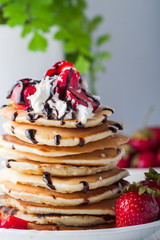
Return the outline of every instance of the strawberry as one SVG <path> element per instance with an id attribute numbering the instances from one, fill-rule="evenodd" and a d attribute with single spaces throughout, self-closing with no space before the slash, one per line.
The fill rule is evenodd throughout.
<path id="1" fill-rule="evenodd" d="M 157 163 L 158 168 L 160 165 L 160 147 L 157 152 L 157 159 L 156 157 Z"/>
<path id="2" fill-rule="evenodd" d="M 160 210 L 156 200 L 152 196 L 147 193 L 143 191 L 140 192 L 138 188 L 137 190 L 132 190 L 122 195 L 117 199 L 115 207 L 116 219 L 116 226 L 119 227 L 123 227 L 141 224 L 152 222 L 158 219 L 159 213 Z M 142 186 L 141 189 L 142 191 Z"/>
<path id="3" fill-rule="evenodd" d="M 146 151 L 144 152 L 140 152 L 140 153 L 135 155 L 132 159 L 131 163 L 131 167 L 139 168 L 143 168 L 156 167 L 157 163 L 156 162 L 156 154 L 154 152 L 150 151 Z"/>
<path id="4" fill-rule="evenodd" d="M 65 61 L 62 61 L 58 62 L 55 64 L 46 72 L 44 77 L 48 77 L 46 76 L 53 77 L 55 75 L 59 75 L 64 69 L 69 68 L 74 68 L 74 65 L 72 63 Z"/>
<path id="5" fill-rule="evenodd" d="M 150 130 L 145 128 L 145 129 L 135 131 L 132 135 L 132 137 L 129 142 L 129 143 L 134 149 L 138 151 L 153 150 L 157 148 L 158 142 L 155 136 Z"/>
<path id="6" fill-rule="evenodd" d="M 148 188 L 160 190 L 160 174 L 158 172 L 151 168 L 149 168 L 149 172 L 145 173 L 146 180 L 142 181 L 141 182 L 143 186 L 147 186 Z M 160 208 L 160 197 L 157 197 L 155 198 Z"/>
<path id="7" fill-rule="evenodd" d="M 117 166 L 120 168 L 129 168 L 130 162 L 130 158 L 126 158 L 122 157 L 118 163 Z"/>
<path id="8" fill-rule="evenodd" d="M 128 144 L 126 144 L 124 145 L 125 153 L 125 154 L 122 158 L 117 165 L 118 167 L 123 168 L 128 168 L 130 167 L 130 163 L 135 150 Z"/>
<path id="9" fill-rule="evenodd" d="M 10 104 L 13 104 L 16 108 L 24 110 L 26 110 L 31 107 L 31 104 L 29 98 L 28 100 L 28 96 L 33 95 L 36 91 L 36 86 L 35 88 L 36 81 L 34 81 L 30 79 L 21 79 L 23 80 L 19 80 L 11 89 L 7 97 L 10 101 Z"/>
<path id="10" fill-rule="evenodd" d="M 94 98 L 94 97 L 91 93 L 87 92 L 83 89 L 78 88 L 76 89 L 72 87 L 69 87 L 66 93 L 66 97 L 67 99 L 72 101 L 73 105 L 73 109 L 75 110 L 77 109 L 77 105 L 81 104 L 82 105 L 86 107 L 88 107 L 88 103 L 90 103 L 92 105 L 93 109 L 94 112 L 98 107 L 99 105 L 100 104 L 98 100 Z"/>
<path id="11" fill-rule="evenodd" d="M 19 218 L 12 216 L 10 216 L 6 219 L 0 218 L 0 228 L 5 228 L 10 229 L 8 228 L 19 229 L 27 229 L 28 222 Z"/>
<path id="12" fill-rule="evenodd" d="M 160 144 L 160 127 L 156 126 L 158 127 L 150 127 L 148 128 L 152 133 L 155 137 L 159 144 Z"/>

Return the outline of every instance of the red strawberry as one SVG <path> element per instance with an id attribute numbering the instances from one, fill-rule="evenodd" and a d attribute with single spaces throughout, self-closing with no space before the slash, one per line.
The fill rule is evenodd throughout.
<path id="1" fill-rule="evenodd" d="M 142 193 L 140 196 L 137 190 L 129 192 L 128 192 L 119 197 L 117 201 L 116 202 L 115 210 L 116 216 L 116 226 L 119 227 L 123 227 L 141 224 L 152 222 L 158 219 L 159 213 L 159 207 L 156 201 L 152 196 L 145 193 Z"/>
<path id="2" fill-rule="evenodd" d="M 142 152 L 134 156 L 131 162 L 131 167 L 139 168 L 143 168 L 156 167 L 156 154 L 154 152 L 150 151 L 145 151 L 147 152 Z"/>
<path id="3" fill-rule="evenodd" d="M 152 132 L 159 144 L 160 144 L 160 127 L 156 126 L 158 127 L 149 127 L 148 129 Z"/>
<path id="4" fill-rule="evenodd" d="M 157 167 L 159 167 L 160 165 L 160 147 L 157 152 Z"/>
<path id="5" fill-rule="evenodd" d="M 130 167 L 130 163 L 135 150 L 128 144 L 126 144 L 123 146 L 125 150 L 125 154 L 122 158 L 117 165 L 118 167 L 123 168 L 128 168 Z"/>
<path id="6" fill-rule="evenodd" d="M 86 107 L 88 107 L 88 103 L 90 103 L 92 105 L 93 109 L 94 112 L 98 107 L 100 103 L 99 102 L 97 99 L 95 99 L 91 93 L 87 92 L 83 89 L 78 88 L 76 89 L 72 87 L 69 87 L 66 93 L 66 97 L 68 100 L 72 100 L 73 108 L 75 111 L 77 107 L 77 105 L 79 105 L 80 104 Z"/>
<path id="7" fill-rule="evenodd" d="M 26 110 L 31 107 L 31 104 L 29 98 L 28 100 L 28 96 L 29 96 L 33 95 L 36 91 L 36 86 L 35 88 L 36 81 L 34 81 L 30 79 L 23 79 L 15 83 L 17 84 L 13 86 L 8 95 L 7 98 L 9 98 L 11 104 L 12 102 L 14 106 L 19 109 Z"/>
<path id="8" fill-rule="evenodd" d="M 60 73 L 56 80 L 57 85 L 61 88 L 66 86 L 67 87 L 71 86 L 75 88 L 78 88 L 79 87 L 79 83 L 80 75 L 79 71 L 75 69 L 75 70 L 71 68 L 72 69 L 67 69 L 63 71 L 61 72 L 63 73 Z"/>
<path id="9" fill-rule="evenodd" d="M 61 61 L 59 62 L 58 62 L 55 64 L 46 72 L 44 77 L 48 77 L 46 76 L 53 77 L 54 75 L 58 75 L 66 68 L 74 68 L 74 65 L 72 63 L 65 61 Z"/>
<path id="10" fill-rule="evenodd" d="M 149 168 L 149 172 L 145 173 L 146 180 L 145 180 L 141 182 L 143 186 L 147 186 L 148 188 L 160 190 L 160 174 L 158 172 L 151 168 Z M 155 198 L 160 208 L 160 196 Z"/>
<path id="11" fill-rule="evenodd" d="M 117 166 L 120 168 L 129 168 L 130 162 L 130 158 L 126 158 L 122 157 L 118 163 Z"/>
<path id="12" fill-rule="evenodd" d="M 132 137 L 129 142 L 129 143 L 135 150 L 139 151 L 152 150 L 157 148 L 158 142 L 155 136 L 150 130 L 146 129 L 141 129 L 143 130 L 139 130 L 135 131 L 132 135 Z"/>
<path id="13" fill-rule="evenodd" d="M 0 221 L 0 226 L 1 228 L 5 228 L 10 229 L 8 228 L 19 229 L 27 229 L 28 222 L 19 218 L 12 216 L 10 216 L 6 219 L 1 218 Z"/>

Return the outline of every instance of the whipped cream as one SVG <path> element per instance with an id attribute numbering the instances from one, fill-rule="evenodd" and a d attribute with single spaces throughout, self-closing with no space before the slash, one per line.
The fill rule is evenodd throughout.
<path id="1" fill-rule="evenodd" d="M 78 106 L 77 104 L 77 112 L 78 110 L 77 115 L 78 121 L 82 123 L 84 126 L 88 118 L 89 119 L 90 119 L 94 117 L 93 108 L 91 104 L 92 103 L 88 103 L 88 107 L 86 107 L 84 106 L 79 104 Z"/>

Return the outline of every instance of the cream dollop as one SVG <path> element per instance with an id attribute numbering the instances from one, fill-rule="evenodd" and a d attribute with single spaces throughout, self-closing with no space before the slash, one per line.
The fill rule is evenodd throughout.
<path id="1" fill-rule="evenodd" d="M 77 117 L 78 121 L 82 123 L 84 125 L 86 124 L 87 120 L 88 119 L 92 119 L 94 117 L 93 108 L 91 104 L 92 103 L 88 103 L 88 107 L 86 107 L 82 105 L 78 104 L 80 105 L 77 105 L 77 112 L 78 110 L 77 115 Z"/>

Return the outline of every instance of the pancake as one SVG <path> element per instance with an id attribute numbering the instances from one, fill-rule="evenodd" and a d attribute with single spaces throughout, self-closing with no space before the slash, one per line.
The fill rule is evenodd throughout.
<path id="1" fill-rule="evenodd" d="M 81 191 L 85 193 L 89 191 L 90 190 L 108 186 L 112 184 L 129 175 L 128 171 L 117 167 L 113 169 L 105 172 L 98 173 L 94 175 L 81 177 L 76 177 L 72 178 L 72 177 L 65 178 L 51 177 L 48 173 L 44 173 L 43 176 L 30 175 L 21 173 L 16 171 L 12 169 L 2 169 L 0 172 L 0 182 L 9 180 L 10 181 L 16 184 L 19 183 L 26 185 L 32 185 L 30 186 L 49 188 L 58 192 L 65 193 L 70 193 L 77 192 Z"/>
<path id="2" fill-rule="evenodd" d="M 15 160 L 11 159 L 9 160 L 3 161 L 2 164 L 4 167 L 11 168 L 26 174 L 35 175 L 41 175 L 45 172 L 49 173 L 51 176 L 64 177 L 84 176 L 93 175 L 97 173 L 109 170 L 115 168 L 119 161 L 115 161 L 105 166 L 94 166 L 96 167 L 88 166 L 77 166 L 69 165 L 63 164 L 65 165 L 59 164 L 50 164 L 32 161 L 30 160 L 19 159 Z"/>
<path id="3" fill-rule="evenodd" d="M 0 114 L 5 118 L 12 120 L 15 113 L 16 113 L 16 122 L 21 123 L 31 123 L 28 119 L 30 119 L 27 117 L 29 113 L 26 112 L 22 110 L 17 109 L 12 106 L 8 106 L 1 109 L 0 110 Z M 62 122 L 63 121 L 57 120 L 49 120 L 45 118 L 45 115 L 41 114 L 40 115 L 44 117 L 41 117 L 36 120 L 37 121 L 32 121 L 32 123 L 32 124 L 48 126 L 52 126 L 64 128 L 77 128 L 77 120 L 66 120 Z M 88 119 L 84 127 L 86 128 L 90 127 L 94 127 L 102 123 L 108 117 L 114 112 L 114 109 L 113 109 L 109 107 L 100 107 L 95 111 L 95 115 L 93 119 Z M 37 113 L 34 118 L 35 118 L 35 120 L 38 115 Z"/>
<path id="4" fill-rule="evenodd" d="M 18 150 L 18 151 L 27 152 L 43 156 L 52 157 L 70 155 L 92 152 L 99 149 L 110 148 L 116 148 L 114 149 L 120 148 L 121 145 L 126 143 L 127 141 L 128 143 L 128 137 L 121 135 L 117 135 L 115 134 L 113 135 L 98 141 L 85 144 L 84 143 L 83 139 L 80 139 L 82 146 L 68 147 L 49 146 L 45 145 L 37 145 L 30 143 L 23 142 L 23 141 L 13 136 L 7 135 L 1 135 L 0 138 L 1 144 L 4 148 L 5 147 Z"/>
<path id="5" fill-rule="evenodd" d="M 60 193 L 55 191 L 40 187 L 35 187 L 27 185 L 19 184 L 15 184 L 12 182 L 8 181 L 0 182 L 0 189 L 1 193 L 6 194 L 13 198 L 19 199 L 30 203 L 32 202 L 42 204 L 57 206 L 75 206 L 73 207 L 83 204 L 91 204 L 99 202 L 105 199 L 109 199 L 114 198 L 119 196 L 122 192 L 128 185 L 127 181 L 122 180 L 110 186 L 92 190 L 86 193 L 81 192 L 71 193 L 63 194 L 65 193 Z"/>
<path id="6" fill-rule="evenodd" d="M 42 204 L 38 204 L 30 202 L 27 202 L 15 199 L 10 197 L 6 195 L 2 196 L 0 196 L 0 206 L 3 206 L 15 208 L 20 211 L 25 213 L 36 214 L 46 214 L 44 215 L 51 214 L 71 215 L 110 215 L 114 216 L 115 215 L 114 206 L 116 201 L 116 197 L 115 199 L 104 200 L 98 203 L 87 205 L 76 206 L 68 207 L 61 207 L 59 206 L 55 207 L 50 205 Z"/>
<path id="7" fill-rule="evenodd" d="M 10 216 L 14 211 L 14 216 L 21 219 L 38 224 L 56 224 L 59 226 L 90 226 L 108 223 L 114 222 L 115 217 L 110 215 L 102 215 L 98 216 L 90 215 L 64 215 L 46 214 L 48 215 L 40 214 L 34 214 L 24 213 L 20 211 L 13 208 L 2 207 L 0 210 L 0 213 L 5 217 Z"/>
<path id="8" fill-rule="evenodd" d="M 83 230 L 93 230 L 100 229 L 115 228 L 115 223 L 110 223 L 93 226 L 85 227 L 68 227 L 70 226 L 66 227 L 66 226 L 64 227 L 51 224 L 45 225 L 40 225 L 33 223 L 28 223 L 27 229 L 30 230 L 47 231 L 66 231 Z"/>
<path id="9" fill-rule="evenodd" d="M 86 153 L 82 154 L 65 156 L 61 157 L 46 157 L 34 154 L 27 152 L 23 152 L 7 148 L 0 146 L 0 155 L 4 158 L 9 159 L 20 160 L 18 159 L 25 160 L 30 160 L 42 163 L 63 164 L 68 164 L 76 166 L 106 166 L 118 161 L 124 156 L 125 152 L 123 148 L 119 149 L 109 148 L 101 150 L 97 150 L 90 153 Z"/>
<path id="10" fill-rule="evenodd" d="M 31 126 L 31 124 L 22 124 L 11 121 L 8 121 L 3 124 L 4 129 L 7 134 L 15 136 L 25 142 L 37 144 L 42 145 L 57 146 L 55 145 L 62 146 L 75 146 L 80 144 L 80 138 L 81 140 L 82 138 L 86 145 L 87 143 L 97 141 L 107 137 L 113 134 L 113 130 L 115 132 L 121 132 L 123 129 L 123 125 L 113 121 L 107 121 L 104 123 L 100 125 L 93 128 L 70 129 L 64 128 L 55 127 L 37 126 L 38 125 Z"/>

